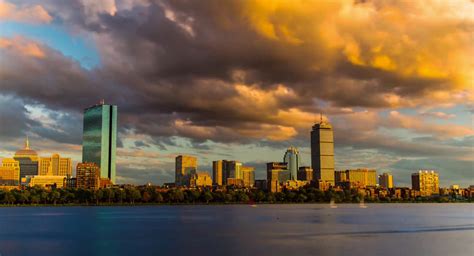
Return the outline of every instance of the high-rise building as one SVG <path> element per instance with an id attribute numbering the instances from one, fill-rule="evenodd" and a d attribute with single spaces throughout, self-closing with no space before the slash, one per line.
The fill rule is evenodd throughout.
<path id="1" fill-rule="evenodd" d="M 267 163 L 267 182 L 268 190 L 272 192 L 280 192 L 282 183 L 284 183 L 289 180 L 290 175 L 288 169 L 288 164 L 284 162 L 269 162 L 271 163 Z"/>
<path id="2" fill-rule="evenodd" d="M 7 186 L 17 186 L 19 185 L 20 175 L 20 163 L 17 161 L 13 159 L 9 158 L 5 158 L 4 160 L 3 158 L 2 164 L 0 167 L 0 186 L 6 185 Z"/>
<path id="3" fill-rule="evenodd" d="M 299 167 L 300 164 L 299 153 L 296 147 L 289 147 L 285 153 L 283 160 L 288 164 L 288 168 L 290 175 L 290 179 L 293 180 L 297 180 L 297 174 Z"/>
<path id="4" fill-rule="evenodd" d="M 99 189 L 100 185 L 100 180 L 101 180 L 100 176 L 101 172 L 99 166 L 95 163 L 78 163 L 76 169 L 76 184 L 77 188 L 88 189 L 95 189 L 93 190 Z"/>
<path id="5" fill-rule="evenodd" d="M 379 175 L 379 185 L 383 188 L 384 188 L 388 189 L 393 188 L 393 178 L 392 174 L 386 173 L 381 174 L 383 175 Z"/>
<path id="6" fill-rule="evenodd" d="M 429 196 L 433 194 L 439 194 L 439 174 L 432 170 L 421 170 L 417 173 L 413 173 L 411 178 L 412 180 L 412 189 L 418 191 L 419 191 L 421 196 Z"/>
<path id="7" fill-rule="evenodd" d="M 243 176 L 241 168 L 242 168 L 242 163 L 237 161 L 234 161 L 222 160 L 222 164 L 223 172 L 222 170 L 223 175 L 222 179 L 224 185 L 229 185 L 228 183 L 228 179 L 241 180 L 243 179 Z M 235 183 L 240 184 L 240 181 L 235 181 L 237 182 L 233 182 L 233 184 Z"/>
<path id="8" fill-rule="evenodd" d="M 216 185 L 221 186 L 224 184 L 223 181 L 223 161 L 221 160 L 217 160 L 219 161 L 213 161 L 213 184 Z"/>
<path id="9" fill-rule="evenodd" d="M 299 167 L 299 168 L 297 176 L 297 180 L 306 181 L 307 181 L 311 182 L 313 179 L 313 169 L 309 167 L 305 166 L 301 167 Z"/>
<path id="10" fill-rule="evenodd" d="M 116 180 L 116 152 L 117 130 L 117 106 L 111 105 L 107 105 L 102 101 L 101 103 L 90 107 L 84 110 L 83 137 L 83 149 L 82 160 L 83 162 L 94 163 L 99 167 L 101 172 L 100 175 L 101 178 L 108 178 L 114 184 Z"/>
<path id="11" fill-rule="evenodd" d="M 53 154 L 51 157 L 47 158 L 43 157 L 39 159 L 39 175 L 62 176 L 68 176 L 72 175 L 72 163 L 71 158 L 61 158 L 59 154 Z"/>
<path id="12" fill-rule="evenodd" d="M 180 155 L 176 157 L 175 162 L 175 182 L 176 186 L 190 186 L 189 182 L 192 175 L 196 174 L 197 170 L 197 158 L 192 156 L 182 155 Z"/>
<path id="13" fill-rule="evenodd" d="M 250 188 L 254 186 L 255 180 L 255 168 L 253 167 L 242 166 L 241 168 L 242 172 L 243 186 L 247 188 Z"/>
<path id="14" fill-rule="evenodd" d="M 312 127 L 311 136 L 311 163 L 313 171 L 315 181 L 321 180 L 330 184 L 334 186 L 334 173 L 335 169 L 334 158 L 334 148 L 333 129 L 330 123 L 323 121 L 321 116 L 321 122 L 316 124 Z"/>
<path id="15" fill-rule="evenodd" d="M 20 165 L 20 179 L 24 177 L 29 176 L 37 175 L 38 173 L 38 156 L 37 152 L 31 149 L 30 146 L 28 137 L 27 136 L 25 143 L 25 145 L 23 149 L 17 151 L 14 156 L 14 160 L 18 161 Z"/>

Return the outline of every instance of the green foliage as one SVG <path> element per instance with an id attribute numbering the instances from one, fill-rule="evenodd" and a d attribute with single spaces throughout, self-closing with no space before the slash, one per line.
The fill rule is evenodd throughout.
<path id="1" fill-rule="evenodd" d="M 97 190 L 92 190 L 69 188 L 48 190 L 40 187 L 32 187 L 21 190 L 15 189 L 8 191 L 0 190 L 0 204 L 9 205 L 24 205 L 59 204 L 66 205 L 70 204 L 91 205 L 124 204 L 133 204 L 137 203 L 144 204 L 171 204 L 220 203 L 329 203 L 332 199 L 337 203 L 357 203 L 361 201 L 386 203 L 395 202 L 438 202 L 442 203 L 451 202 L 473 202 L 472 198 L 461 198 L 455 195 L 440 196 L 431 198 L 419 197 L 413 199 L 409 198 L 396 198 L 387 196 L 373 197 L 359 193 L 358 189 L 346 190 L 332 190 L 322 191 L 312 187 L 290 191 L 286 190 L 275 193 L 258 190 L 252 190 L 230 189 L 223 191 L 219 190 L 177 189 L 164 189 L 154 186 L 146 186 L 134 187 L 124 187 L 104 188 Z"/>

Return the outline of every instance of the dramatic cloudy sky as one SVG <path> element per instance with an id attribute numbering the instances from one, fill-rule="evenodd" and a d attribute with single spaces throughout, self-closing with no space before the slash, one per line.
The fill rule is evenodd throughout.
<path id="1" fill-rule="evenodd" d="M 21 146 L 26 135 L 31 138 L 32 147 L 45 156 L 57 152 L 81 161 L 82 109 L 103 99 L 119 106 L 120 146 L 118 153 L 118 181 L 139 184 L 150 181 L 156 184 L 173 181 L 174 156 L 181 153 L 194 154 L 199 158 L 200 169 L 210 171 L 210 161 L 218 159 L 236 159 L 257 168 L 257 178 L 264 178 L 264 162 L 281 160 L 287 147 L 293 145 L 299 148 L 305 165 L 310 163 L 309 131 L 321 112 L 335 126 L 336 169 L 367 167 L 393 173 L 397 185 L 409 185 L 410 173 L 422 169 L 436 169 L 440 174 L 442 186 L 474 184 L 474 84 L 474 2 L 467 0 L 432 1 L 308 0 L 201 0 L 74 0 L 0 0 L 0 158 L 9 157 Z"/>

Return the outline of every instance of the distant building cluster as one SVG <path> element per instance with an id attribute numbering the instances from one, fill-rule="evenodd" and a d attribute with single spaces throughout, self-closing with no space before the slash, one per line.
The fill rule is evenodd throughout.
<path id="1" fill-rule="evenodd" d="M 438 172 L 422 170 L 412 174 L 412 188 L 394 188 L 393 176 L 389 172 L 378 175 L 376 169 L 361 168 L 336 171 L 334 157 L 334 138 L 332 124 L 322 120 L 313 126 L 311 132 L 311 166 L 301 166 L 301 161 L 298 149 L 292 146 L 287 149 L 281 162 L 270 162 L 266 164 L 266 180 L 255 180 L 255 171 L 253 167 L 244 166 L 241 162 L 233 160 L 217 160 L 212 162 L 212 182 L 208 172 L 197 172 L 198 164 L 197 157 L 185 155 L 176 156 L 175 183 L 166 185 L 187 188 L 213 187 L 223 189 L 229 187 L 247 189 L 259 189 L 271 192 L 281 192 L 285 190 L 294 190 L 310 186 L 324 191 L 329 189 L 340 190 L 357 190 L 373 196 L 387 196 L 408 198 L 420 196 L 425 197 L 440 194 Z"/>
<path id="2" fill-rule="evenodd" d="M 389 172 L 378 175 L 375 169 L 362 168 L 342 170 L 335 170 L 334 136 L 332 125 L 321 117 L 320 121 L 313 126 L 310 133 L 311 161 L 311 166 L 302 166 L 299 150 L 291 145 L 283 155 L 282 161 L 266 163 L 266 180 L 255 180 L 255 167 L 243 165 L 240 161 L 233 160 L 217 160 L 212 162 L 212 177 L 208 170 L 198 170 L 198 160 L 195 156 L 185 155 L 180 155 L 175 158 L 175 182 L 164 185 L 184 188 L 243 189 L 257 189 L 273 192 L 280 192 L 286 190 L 295 190 L 305 187 L 314 187 L 324 191 L 329 189 L 342 190 L 362 190 L 369 194 L 396 197 L 425 197 L 458 191 L 464 191 L 455 185 L 449 190 L 439 188 L 439 174 L 433 170 L 421 170 L 411 175 L 412 188 L 398 188 L 394 186 L 393 177 Z M 0 188 L 6 189 L 37 186 L 48 188 L 57 188 L 68 187 L 86 189 L 97 189 L 114 185 L 116 180 L 117 106 L 107 105 L 103 101 L 84 110 L 83 127 L 82 161 L 76 165 L 75 177 L 73 177 L 71 158 L 64 158 L 57 154 L 46 157 L 39 157 L 37 152 L 30 148 L 30 143 L 27 137 L 23 148 L 17 151 L 12 158 L 3 158 L 0 167 Z"/>
<path id="3" fill-rule="evenodd" d="M 38 186 L 46 188 L 55 188 L 70 187 L 88 189 L 96 189 L 103 187 L 110 186 L 116 182 L 116 152 L 117 130 L 117 106 L 107 105 L 102 102 L 84 110 L 83 137 L 82 162 L 78 163 L 76 167 L 76 178 L 72 174 L 72 162 L 71 158 L 63 158 L 58 154 L 54 154 L 50 157 L 39 157 L 36 151 L 30 148 L 29 138 L 26 139 L 24 148 L 16 152 L 13 158 L 4 158 L 0 167 L 0 188 L 9 189 L 21 187 L 29 187 Z"/>

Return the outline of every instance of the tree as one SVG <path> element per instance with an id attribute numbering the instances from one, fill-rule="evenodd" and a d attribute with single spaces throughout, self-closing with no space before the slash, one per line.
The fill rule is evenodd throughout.
<path id="1" fill-rule="evenodd" d="M 6 202 L 8 204 L 14 204 L 12 203 L 16 202 L 16 198 L 15 197 L 12 193 L 13 192 L 7 191 L 4 196 L 4 202 Z"/>
<path id="2" fill-rule="evenodd" d="M 208 191 L 207 191 L 205 192 L 204 192 L 202 196 L 204 200 L 206 203 L 207 205 L 213 198 L 212 193 Z"/>
<path id="3" fill-rule="evenodd" d="M 53 190 L 49 193 L 49 197 L 50 201 L 52 201 L 55 206 L 56 204 L 58 199 L 60 199 L 60 194 L 57 190 Z"/>

